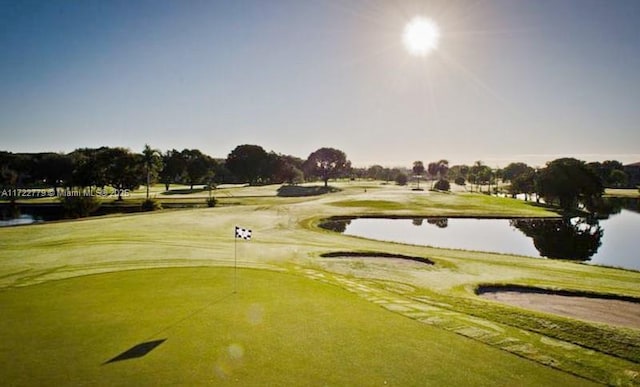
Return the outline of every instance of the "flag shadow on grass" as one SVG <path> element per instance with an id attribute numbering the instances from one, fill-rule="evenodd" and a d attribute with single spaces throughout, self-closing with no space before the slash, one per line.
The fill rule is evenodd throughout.
<path id="1" fill-rule="evenodd" d="M 104 363 L 104 364 L 108 364 L 120 361 L 143 357 L 167 340 L 165 339 L 161 339 L 159 340 L 150 341 L 138 344 Z"/>
<path id="2" fill-rule="evenodd" d="M 167 340 L 167 338 L 163 339 L 148 341 L 138 344 L 104 363 L 102 364 L 104 365 L 125 360 L 143 357 Z M 221 297 L 210 302 L 200 308 L 160 330 L 160 331 L 149 337 L 155 337 L 183 322 L 190 319 L 194 316 L 234 295 L 235 291 L 232 293 L 226 294 Z"/>

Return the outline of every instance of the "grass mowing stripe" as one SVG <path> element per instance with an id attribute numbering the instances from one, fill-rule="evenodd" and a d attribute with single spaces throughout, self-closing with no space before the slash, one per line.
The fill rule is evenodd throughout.
<path id="1" fill-rule="evenodd" d="M 413 193 L 402 187 L 386 187 L 364 192 L 360 184 L 355 188 L 346 183 L 342 192 L 293 202 L 274 197 L 236 199 L 239 206 L 166 211 L 125 216 L 110 216 L 93 219 L 0 229 L 0 295 L 17 294 L 30 288 L 11 289 L 44 282 L 34 288 L 45 289 L 56 280 L 94 273 L 160 267 L 205 266 L 229 266 L 233 261 L 233 240 L 227 236 L 237 223 L 248 224 L 255 232 L 255 239 L 244 246 L 240 266 L 265 268 L 301 266 L 348 274 L 354 285 L 368 286 L 365 277 L 398 282 L 421 293 L 465 297 L 478 283 L 511 283 L 524 281 L 531 284 L 640 296 L 639 273 L 547 260 L 529 259 L 513 256 L 395 244 L 348 237 L 317 229 L 313 224 L 314 219 L 372 214 L 414 216 L 551 216 L 553 212 L 511 199 L 498 199 L 476 194 L 457 194 Z M 431 258 L 436 264 L 428 267 L 412 263 L 360 262 L 351 266 L 318 258 L 320 254 L 331 251 L 375 251 Z M 480 334 L 483 325 L 500 324 L 499 316 L 478 317 L 436 298 L 434 306 L 453 307 L 460 318 L 451 325 L 451 330 L 470 337 Z M 147 367 L 145 361 L 176 345 L 175 341 L 168 340 L 137 363 L 141 366 L 131 370 L 132 375 L 165 372 L 163 363 Z M 404 208 L 382 209 L 371 207 L 338 207 L 330 203 L 341 201 L 383 201 L 403 204 Z M 120 343 L 102 358 L 103 362 L 142 342 L 142 334 L 137 334 L 126 342 Z M 28 321 L 41 322 L 39 313 L 21 319 L 25 334 L 41 335 L 39 326 L 29 328 Z M 111 300 L 136 295 L 114 282 Z M 407 306 L 389 302 L 396 299 L 385 295 L 386 299 L 371 299 L 372 303 L 386 304 L 400 313 Z M 33 297 L 21 298 L 26 305 L 37 304 L 40 297 L 51 302 L 52 297 L 32 292 Z M 103 300 L 103 308 L 90 308 L 96 315 L 109 316 L 109 300 Z M 403 311 L 416 319 L 430 307 L 425 302 L 416 310 Z M 537 344 L 523 339 L 522 343 L 503 342 L 516 350 Z M 493 367 L 493 360 L 486 360 L 486 355 L 476 358 L 477 366 Z M 386 329 L 393 321 L 375 321 L 371 329 Z M 60 344 L 55 335 L 40 341 L 45 346 Z M 485 377 L 481 371 L 478 377 L 468 379 L 468 384 L 482 384 Z M 397 315 L 385 311 L 374 318 L 385 320 Z M 41 371 L 32 364 L 22 369 L 26 373 Z M 229 358 L 230 347 L 220 349 L 220 356 Z M 469 351 L 456 346 L 453 350 L 465 357 Z M 637 378 L 640 373 L 631 368 L 628 376 Z M 275 291 L 268 298 L 281 297 L 281 291 Z M 522 370 L 531 377 L 536 368 Z M 542 337 L 546 342 L 557 343 L 552 337 Z M 594 348 L 607 353 L 607 346 Z M 151 337 L 148 341 L 160 340 L 165 337 Z M 362 348 L 369 349 L 370 343 L 365 341 Z M 580 364 L 583 359 L 576 355 L 575 362 Z M 399 351 L 395 354 L 402 357 L 406 352 Z M 511 313 L 518 313 L 519 309 L 511 308 Z M 470 330 L 467 324 L 468 319 L 473 323 Z M 432 383 L 441 380 L 431 376 Z M 237 348 L 233 347 L 230 352 L 237 354 Z M 128 362 L 118 362 L 118 368 Z M 87 289 L 94 286 L 86 282 Z M 159 302 L 151 299 L 150 305 Z"/>
<path id="2" fill-rule="evenodd" d="M 372 280 L 361 280 L 348 278 L 336 274 L 304 269 L 303 273 L 310 278 L 324 282 L 336 284 L 368 300 L 389 310 L 422 322 L 478 341 L 542 364 L 600 383 L 611 385 L 631 385 L 637 383 L 640 370 L 638 364 L 631 359 L 627 360 L 590 350 L 561 339 L 551 339 L 537 333 L 540 329 L 532 329 L 531 324 L 518 325 L 507 319 L 502 319 L 489 314 L 490 319 L 485 319 L 486 314 L 461 308 L 462 302 L 460 298 L 429 297 L 424 295 L 407 295 L 406 288 L 398 289 L 396 284 L 382 283 Z M 555 326 L 559 329 L 571 326 L 595 330 L 587 324 L 565 322 L 567 323 Z M 549 324 L 560 323 L 563 319 L 549 318 Z M 488 306 L 476 302 L 475 307 L 480 310 Z M 545 321 L 544 318 L 538 317 L 535 322 Z M 623 347 L 628 351 L 632 351 L 636 348 Z M 616 338 L 623 338 L 620 331 Z M 556 336 L 563 333 L 554 332 Z"/>
<path id="3" fill-rule="evenodd" d="M 0 374 L 8 385 L 62 384 L 139 385 L 207 384 L 282 385 L 300 384 L 359 385 L 385 384 L 406 385 L 445 384 L 468 385 L 586 385 L 585 380 L 525 360 L 445 331 L 429 327 L 385 310 L 341 289 L 298 276 L 257 270 L 240 270 L 240 286 L 237 294 L 231 294 L 232 270 L 217 268 L 187 268 L 132 271 L 80 277 L 17 289 L 8 289 L 0 293 L 3 317 L 0 321 Z M 159 346 L 143 356 L 106 364 L 109 360 L 138 345 L 159 342 Z"/>

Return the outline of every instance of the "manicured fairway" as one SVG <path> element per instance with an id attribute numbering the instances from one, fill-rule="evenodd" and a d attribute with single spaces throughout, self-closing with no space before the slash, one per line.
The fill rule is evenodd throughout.
<path id="1" fill-rule="evenodd" d="M 425 325 L 384 309 L 340 288 L 298 276 L 262 270 L 238 270 L 238 293 L 233 294 L 233 268 L 174 268 L 126 271 L 78 277 L 20 288 L 0 290 L 2 317 L 0 321 L 0 373 L 3 385 L 194 385 L 227 383 L 241 385 L 587 385 L 587 381 L 518 357 L 446 331 Z M 134 346 L 165 339 L 145 356 L 108 362 Z"/>
<path id="2" fill-rule="evenodd" d="M 375 182 L 343 182 L 339 192 L 304 198 L 277 197 L 278 186 L 228 188 L 218 207 L 111 216 L 0 229 L 0 380 L 10 385 L 173 385 L 216 384 L 223 381 L 246 384 L 380 385 L 385 383 L 400 385 L 558 385 L 585 384 L 587 380 L 616 385 L 637 384 L 640 379 L 640 331 L 601 324 L 508 306 L 478 297 L 473 290 L 480 286 L 526 286 L 640 298 L 640 273 L 565 262 L 508 255 L 397 244 L 346 236 L 317 227 L 319 220 L 335 216 L 555 216 L 554 211 L 517 200 L 465 193 L 414 192 L 409 189 Z M 252 241 L 234 239 L 235 225 L 253 229 Z M 232 296 L 232 269 L 236 263 L 240 270 L 239 293 Z M 373 251 L 377 257 L 395 255 L 417 257 L 417 261 L 365 258 Z M 119 361 L 114 359 L 141 354 L 142 349 L 151 350 L 146 356 Z M 351 258 L 321 258 L 338 252 Z"/>

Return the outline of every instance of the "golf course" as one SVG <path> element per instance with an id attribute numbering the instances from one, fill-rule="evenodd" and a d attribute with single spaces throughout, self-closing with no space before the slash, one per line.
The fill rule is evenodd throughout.
<path id="1" fill-rule="evenodd" d="M 287 195 L 279 194 L 280 185 L 252 186 L 222 186 L 212 192 L 218 205 L 206 208 L 207 190 L 180 187 L 166 193 L 161 185 L 152 186 L 151 195 L 166 206 L 160 211 L 110 215 L 0 228 L 0 377 L 4 386 L 59 385 L 474 385 L 535 386 L 640 385 L 640 272 L 558 260 L 394 243 L 344 235 L 318 226 L 326 219 L 340 217 L 445 217 L 534 218 L 559 217 L 554 209 L 515 199 L 494 197 L 478 193 L 421 191 L 378 181 L 331 181 L 333 188 L 316 195 L 311 185 L 303 185 Z M 577 313 L 570 308 L 591 308 L 584 300 L 599 300 L 598 312 Z M 553 305 L 554 297 L 570 297 L 558 308 L 537 309 L 534 304 Z M 235 226 L 252 230 L 250 240 L 235 237 Z M 144 198 L 144 188 L 123 199 L 133 203 Z M 172 208 L 182 204 L 202 203 L 199 208 Z M 533 296 L 514 303 L 513 293 Z M 624 314 L 619 321 L 608 316 Z"/>

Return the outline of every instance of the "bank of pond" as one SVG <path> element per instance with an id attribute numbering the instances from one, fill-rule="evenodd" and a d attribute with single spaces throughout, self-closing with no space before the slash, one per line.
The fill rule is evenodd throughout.
<path id="1" fill-rule="evenodd" d="M 637 207 L 630 209 L 620 207 L 600 219 L 593 217 L 523 218 L 466 218 L 428 217 L 424 218 L 338 217 L 327 219 L 319 224 L 323 228 L 349 235 L 378 240 L 408 244 L 518 255 L 543 258 L 562 259 L 635 270 L 640 270 L 640 255 L 638 247 L 637 233 L 640 228 L 640 215 L 637 211 Z"/>

